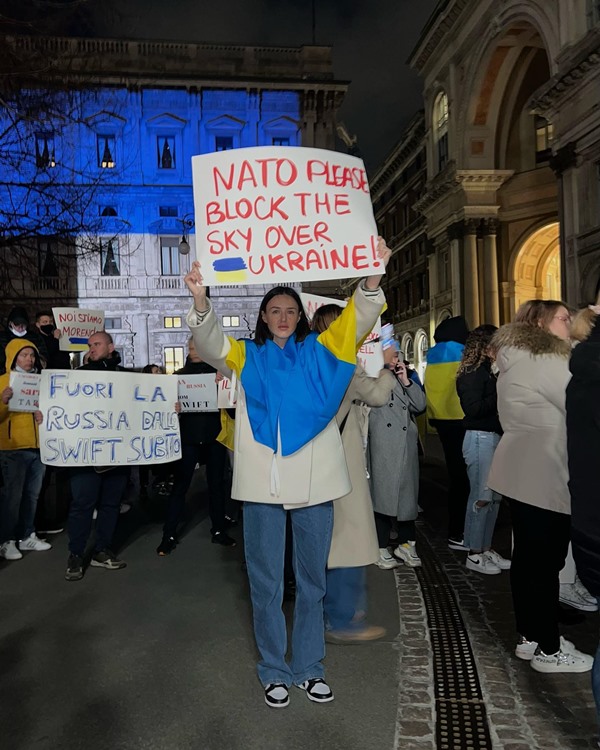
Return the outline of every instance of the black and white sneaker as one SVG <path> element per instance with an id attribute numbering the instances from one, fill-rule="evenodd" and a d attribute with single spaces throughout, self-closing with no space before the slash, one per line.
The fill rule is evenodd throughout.
<path id="1" fill-rule="evenodd" d="M 265 702 L 269 707 L 278 708 L 288 707 L 289 703 L 289 691 L 287 686 L 281 683 L 270 683 L 265 688 Z"/>
<path id="2" fill-rule="evenodd" d="M 302 683 L 297 685 L 297 687 L 305 691 L 309 700 L 319 703 L 324 703 L 333 701 L 334 697 L 333 692 L 324 680 L 320 678 L 314 678 L 305 681 Z"/>
<path id="3" fill-rule="evenodd" d="M 83 569 L 83 561 L 82 557 L 72 554 L 69 555 L 65 576 L 65 580 L 70 581 L 82 580 L 84 574 Z"/>
<path id="4" fill-rule="evenodd" d="M 92 567 L 102 567 L 109 570 L 118 570 L 126 567 L 126 563 L 118 558 L 109 550 L 102 550 L 94 553 L 90 563 Z"/>

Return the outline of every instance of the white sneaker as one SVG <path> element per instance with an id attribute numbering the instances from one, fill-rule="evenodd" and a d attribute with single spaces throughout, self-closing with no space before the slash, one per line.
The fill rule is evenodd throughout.
<path id="1" fill-rule="evenodd" d="M 577 581 L 572 584 L 560 584 L 559 601 L 562 603 L 582 611 L 591 612 L 597 611 L 598 607 L 596 602 L 587 591 L 581 582 Z"/>
<path id="2" fill-rule="evenodd" d="M 531 661 L 538 647 L 538 643 L 534 641 L 529 641 L 522 636 L 521 635 L 515 649 L 515 654 L 517 658 L 527 661 Z"/>
<path id="3" fill-rule="evenodd" d="M 501 571 L 499 567 L 487 557 L 486 553 L 482 553 L 478 554 L 468 554 L 466 562 L 466 569 L 488 575 L 492 575 L 499 574 Z"/>
<path id="4" fill-rule="evenodd" d="M 401 563 L 393 557 L 390 553 L 387 548 L 380 548 L 379 552 L 380 554 L 379 560 L 375 564 L 381 569 L 392 569 L 398 567 Z"/>
<path id="5" fill-rule="evenodd" d="M 583 653 L 577 650 L 573 644 L 561 638 L 561 647 L 556 653 L 547 655 L 538 647 L 530 663 L 532 668 L 536 671 L 543 673 L 582 673 L 590 671 L 593 667 L 594 657 Z"/>
<path id="6" fill-rule="evenodd" d="M 484 553 L 487 558 L 501 570 L 506 570 L 510 569 L 511 565 L 511 560 L 504 558 L 498 553 L 491 549 Z"/>
<path id="7" fill-rule="evenodd" d="M 449 537 L 447 542 L 448 548 L 452 550 L 464 552 L 468 552 L 468 548 L 464 544 L 464 538 L 453 538 Z"/>
<path id="8" fill-rule="evenodd" d="M 598 608 L 598 606 L 596 597 L 590 593 L 576 574 L 574 586 L 576 590 L 581 597 L 590 605 L 595 607 L 595 612 Z"/>
<path id="9" fill-rule="evenodd" d="M 19 549 L 23 551 L 43 551 L 51 549 L 52 545 L 45 541 L 38 538 L 34 531 L 25 539 L 18 542 Z"/>
<path id="10" fill-rule="evenodd" d="M 22 558 L 23 556 L 17 548 L 15 540 L 10 540 L 0 545 L 0 556 L 7 560 L 17 560 Z"/>
<path id="11" fill-rule="evenodd" d="M 410 567 L 420 567 L 422 564 L 421 560 L 418 555 L 416 549 L 416 541 L 409 541 L 398 546 L 394 551 L 394 556 L 405 564 Z"/>

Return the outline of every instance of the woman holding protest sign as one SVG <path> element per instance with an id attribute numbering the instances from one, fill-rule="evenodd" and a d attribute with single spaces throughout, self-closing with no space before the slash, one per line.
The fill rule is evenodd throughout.
<path id="1" fill-rule="evenodd" d="M 206 293 L 198 261 L 184 279 L 195 301 L 187 318 L 198 354 L 222 373 L 237 380 L 237 406 L 232 497 L 245 501 L 244 518 L 244 541 L 253 610 L 255 636 L 261 658 L 258 667 L 259 678 L 265 688 L 265 703 L 275 708 L 288 706 L 290 684 L 305 690 L 309 699 L 320 704 L 333 700 L 333 693 L 324 679 L 324 643 L 323 604 L 326 564 L 330 546 L 333 520 L 332 500 L 347 494 L 351 489 L 342 442 L 335 415 L 355 371 L 357 349 L 377 320 L 385 300 L 379 285 L 381 274 L 362 280 L 341 316 L 323 334 L 312 333 L 296 292 L 287 286 L 271 289 L 262 300 L 254 340 L 237 341 L 224 335 Z M 291 665 L 286 662 L 287 639 L 285 619 L 282 609 L 286 510 L 292 510 L 296 588 Z M 376 253 L 386 267 L 391 252 L 380 237 Z"/>
<path id="2" fill-rule="evenodd" d="M 44 475 L 45 468 L 40 459 L 38 426 L 42 420 L 41 411 L 12 411 L 10 402 L 14 395 L 10 382 L 10 373 L 15 372 L 27 374 L 38 373 L 42 370 L 38 351 L 32 342 L 24 338 L 12 338 L 5 347 L 6 364 L 8 371 L 0 377 L 0 464 L 3 480 L 0 505 L 0 556 L 8 560 L 22 559 L 22 551 L 44 551 L 50 549 L 51 545 L 35 536 L 34 523 L 37 501 Z"/>

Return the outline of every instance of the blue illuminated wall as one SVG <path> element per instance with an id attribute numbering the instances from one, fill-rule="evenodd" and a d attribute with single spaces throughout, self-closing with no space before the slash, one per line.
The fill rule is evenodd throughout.
<path id="1" fill-rule="evenodd" d="M 71 191 L 83 218 L 79 242 L 88 244 L 88 252 L 78 254 L 76 279 L 61 266 L 56 270 L 41 258 L 38 269 L 31 268 L 32 286 L 13 301 L 27 304 L 31 316 L 38 309 L 73 298 L 80 307 L 103 309 L 125 365 L 138 367 L 150 362 L 163 362 L 185 347 L 189 333 L 185 325 L 171 325 L 186 314 L 190 297 L 181 279 L 194 252 L 193 228 L 184 223 L 193 219 L 191 156 L 216 150 L 261 145 L 302 145 L 300 92 L 279 90 L 151 88 L 107 88 L 66 94 L 64 109 L 70 108 L 69 117 L 49 117 L 22 133 L 22 143 L 31 144 L 27 159 L 13 167 L 0 163 L 0 203 L 22 202 L 22 222 L 45 213 L 48 218 L 42 226 L 38 221 L 39 235 L 63 234 L 71 217 L 64 215 L 62 196 Z M 218 314 L 230 321 L 230 335 L 244 336 L 253 328 L 263 287 L 242 288 L 214 290 L 213 303 Z M 192 254 L 184 259 L 175 249 L 183 233 L 191 232 Z M 40 132 L 49 145 L 51 163 L 39 166 Z M 56 279 L 38 279 L 39 271 L 58 274 Z M 9 197 L 7 184 L 16 180 L 24 187 L 13 187 Z M 90 236 L 97 247 L 89 253 Z"/>

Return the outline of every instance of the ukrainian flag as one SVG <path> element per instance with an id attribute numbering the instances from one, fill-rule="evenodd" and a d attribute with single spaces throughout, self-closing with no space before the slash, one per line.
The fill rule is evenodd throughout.
<path id="1" fill-rule="evenodd" d="M 356 342 L 356 317 L 354 301 L 350 301 L 340 316 L 322 334 L 310 333 L 303 342 L 297 342 L 295 336 L 290 337 L 282 349 L 270 339 L 262 346 L 257 346 L 253 341 L 229 339 L 232 347 L 226 360 L 229 367 L 236 372 L 244 388 L 249 419 L 255 440 L 284 456 L 293 454 L 317 436 L 334 418 L 356 369 L 356 353 L 364 341 Z"/>
<path id="2" fill-rule="evenodd" d="M 427 419 L 454 420 L 462 420 L 464 415 L 456 389 L 456 376 L 465 345 L 452 341 L 437 344 L 429 350 L 427 357 L 427 367 L 425 373 L 424 385 L 427 399 Z"/>

